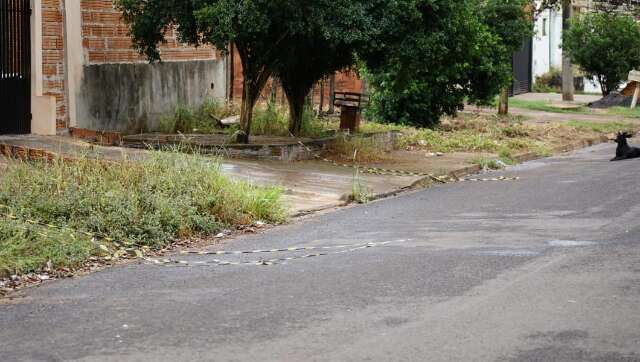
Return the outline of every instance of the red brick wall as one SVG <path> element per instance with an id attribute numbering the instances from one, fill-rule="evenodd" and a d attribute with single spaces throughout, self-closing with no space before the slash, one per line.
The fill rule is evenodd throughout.
<path id="1" fill-rule="evenodd" d="M 67 104 L 65 85 L 63 22 L 64 10 L 62 0 L 42 0 L 42 29 L 43 65 L 43 95 L 54 96 L 57 102 L 57 114 L 56 123 L 57 129 L 62 129 L 67 128 Z"/>
<path id="2" fill-rule="evenodd" d="M 360 93 L 363 89 L 363 82 L 354 71 L 345 71 L 336 73 L 335 91 L 340 92 L 353 92 Z M 242 65 L 237 51 L 234 55 L 234 69 L 233 92 L 233 99 L 231 100 L 239 103 L 242 97 L 243 81 Z M 261 96 L 261 101 L 267 100 L 271 93 L 273 82 L 269 81 L 266 85 Z M 324 101 L 324 110 L 328 109 L 329 99 L 329 83 L 326 79 L 324 89 L 325 96 Z M 320 84 L 316 84 L 314 88 L 314 104 L 319 106 L 320 100 Z M 276 92 L 276 96 L 279 102 L 282 95 L 282 90 L 279 88 Z"/>
<path id="3" fill-rule="evenodd" d="M 120 12 L 114 9 L 112 0 L 81 0 L 83 45 L 86 50 L 90 64 L 109 63 L 147 62 L 145 58 L 133 50 L 127 27 L 122 21 Z M 170 31 L 167 37 L 167 43 L 161 46 L 162 59 L 166 61 L 215 59 L 215 53 L 211 47 L 202 47 L 196 48 L 185 46 L 177 41 L 175 31 Z"/>

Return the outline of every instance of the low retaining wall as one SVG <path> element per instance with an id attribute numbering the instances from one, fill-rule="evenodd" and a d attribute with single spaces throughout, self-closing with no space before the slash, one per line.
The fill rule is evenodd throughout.
<path id="1" fill-rule="evenodd" d="M 290 162 L 316 159 L 318 155 L 327 150 L 337 140 L 339 136 L 332 136 L 320 139 L 310 140 L 300 142 L 293 140 L 289 143 L 257 144 L 236 144 L 214 145 L 203 142 L 198 142 L 197 138 L 190 139 L 190 134 L 183 138 L 173 135 L 150 135 L 149 139 L 145 142 L 144 137 L 134 136 L 122 138 L 122 146 L 136 148 L 145 148 L 152 147 L 158 149 L 180 145 L 196 148 L 200 153 L 217 154 L 232 158 L 258 159 Z M 399 137 L 399 132 L 381 132 L 359 135 L 354 137 L 371 138 L 382 147 L 383 152 L 390 152 L 395 148 Z"/>

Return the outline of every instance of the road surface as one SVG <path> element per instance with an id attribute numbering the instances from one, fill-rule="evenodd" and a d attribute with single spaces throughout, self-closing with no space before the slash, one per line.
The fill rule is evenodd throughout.
<path id="1" fill-rule="evenodd" d="M 522 177 L 520 181 L 449 184 L 358 207 L 344 209 L 228 243 L 225 249 L 248 249 L 308 245 L 321 246 L 391 242 L 362 250 L 328 249 L 329 255 L 268 266 L 222 266 L 171 268 L 140 264 L 119 267 L 81 278 L 57 281 L 24 292 L 24 297 L 0 306 L 0 360 L 5 361 L 259 361 L 640 361 L 640 159 L 611 164 L 613 145 L 603 145 L 566 155 L 520 165 L 503 173 Z M 268 256 L 249 254 L 236 260 L 306 254 L 295 252 Z M 190 257 L 192 261 L 207 261 L 215 257 Z"/>

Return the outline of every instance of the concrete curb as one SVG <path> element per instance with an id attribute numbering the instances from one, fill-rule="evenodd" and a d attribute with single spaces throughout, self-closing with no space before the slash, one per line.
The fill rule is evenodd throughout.
<path id="1" fill-rule="evenodd" d="M 535 160 L 542 159 L 588 147 L 608 142 L 609 140 L 605 135 L 598 137 L 562 145 L 552 148 L 552 156 L 541 156 L 533 152 L 517 155 L 514 158 L 517 164 Z M 429 177 L 423 177 L 410 185 L 396 190 L 372 195 L 369 201 L 376 201 L 397 196 L 406 192 L 417 190 L 425 187 L 425 185 L 433 185 L 433 180 Z M 305 217 L 313 214 L 331 209 L 348 206 L 354 204 L 354 202 L 342 202 L 329 205 L 323 207 L 300 211 L 291 216 L 293 218 Z M 450 172 L 446 175 L 451 177 L 460 178 L 480 173 L 483 169 L 478 165 L 471 165 Z"/>

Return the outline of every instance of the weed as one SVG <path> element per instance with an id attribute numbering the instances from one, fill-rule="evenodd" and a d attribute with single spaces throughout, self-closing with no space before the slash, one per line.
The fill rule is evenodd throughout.
<path id="1" fill-rule="evenodd" d="M 81 231 L 105 234 L 122 241 L 155 247 L 166 246 L 172 239 L 214 234 L 224 227 L 247 224 L 254 221 L 279 222 L 285 217 L 279 201 L 281 193 L 280 188 L 266 188 L 253 186 L 245 182 L 235 181 L 223 175 L 216 160 L 173 152 L 151 152 L 150 158 L 137 162 L 108 162 L 86 158 L 71 162 L 56 160 L 50 163 L 11 161 L 0 179 L 0 202 L 22 218 L 28 218 Z M 0 240 L 8 240 L 14 246 L 10 250 L 22 250 L 25 260 L 42 260 L 51 248 L 24 248 L 22 244 L 45 245 L 52 242 L 52 248 L 79 250 L 78 253 L 60 252 L 81 257 L 87 252 L 85 247 L 62 244 L 65 238 L 33 241 L 37 234 L 16 232 L 4 220 L 5 237 L 0 236 Z M 9 265 L 10 261 L 0 261 L 0 265 Z M 71 263 L 77 257 L 70 257 Z"/>
<path id="2" fill-rule="evenodd" d="M 346 155 L 354 155 L 353 161 L 357 163 L 366 163 L 379 161 L 387 159 L 388 155 L 385 153 L 384 146 L 382 143 L 371 137 L 353 136 L 344 134 L 340 134 L 331 146 L 329 152 L 334 155 L 344 159 Z"/>
<path id="3" fill-rule="evenodd" d="M 572 121 L 566 122 L 567 126 L 572 127 L 577 129 L 581 129 L 588 130 L 599 133 L 613 133 L 625 130 L 637 129 L 639 125 L 627 122 L 595 122 L 575 120 L 570 120 Z"/>
<path id="4" fill-rule="evenodd" d="M 473 164 L 480 166 L 482 169 L 487 170 L 498 170 L 504 168 L 505 163 L 499 160 L 483 157 L 478 157 L 471 160 L 470 163 Z"/>
<path id="5" fill-rule="evenodd" d="M 514 108 L 518 108 L 539 111 L 555 113 L 569 113 L 588 114 L 593 113 L 591 109 L 587 107 L 581 106 L 572 108 L 568 108 L 554 107 L 551 103 L 544 101 L 536 101 L 524 100 L 513 98 L 509 102 L 510 106 Z"/>
<path id="6" fill-rule="evenodd" d="M 209 99 L 204 102 L 199 108 L 192 109 L 182 104 L 177 105 L 173 114 L 161 118 L 158 131 L 165 133 L 212 133 L 222 131 L 217 121 L 238 112 L 233 105 L 223 103 L 217 100 Z"/>

